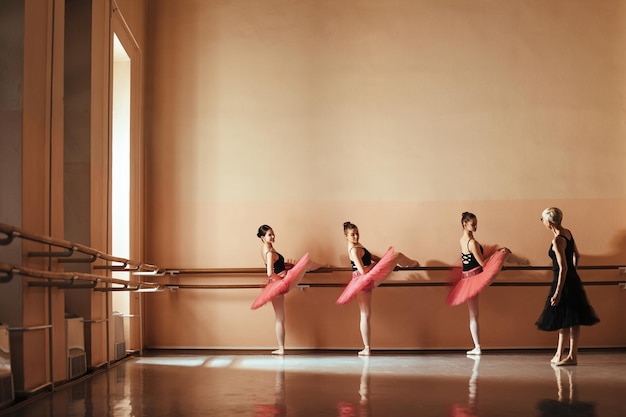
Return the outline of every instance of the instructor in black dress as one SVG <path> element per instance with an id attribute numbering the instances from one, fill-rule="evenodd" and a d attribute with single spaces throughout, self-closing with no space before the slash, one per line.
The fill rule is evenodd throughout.
<path id="1" fill-rule="evenodd" d="M 545 227 L 553 233 L 553 239 L 548 253 L 553 263 L 554 279 L 543 311 L 536 323 L 538 329 L 546 331 L 559 331 L 557 349 L 551 363 L 560 366 L 577 364 L 577 352 L 581 325 L 594 325 L 600 321 L 588 301 L 580 278 L 577 273 L 576 268 L 579 258 L 579 254 L 571 231 L 561 225 L 563 215 L 560 209 L 553 207 L 544 209 L 541 215 L 541 220 Z M 569 336 L 569 352 L 563 359 L 563 345 L 565 336 Z"/>

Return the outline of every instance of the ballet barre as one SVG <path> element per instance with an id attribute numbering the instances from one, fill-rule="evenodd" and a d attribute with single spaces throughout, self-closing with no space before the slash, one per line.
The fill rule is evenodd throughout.
<path id="1" fill-rule="evenodd" d="M 158 272 L 157 276 L 182 276 L 189 275 L 193 276 L 230 275 L 259 275 L 267 273 L 265 268 L 191 268 L 189 269 L 165 269 Z M 246 289 L 263 288 L 266 283 L 250 284 L 196 284 L 174 283 L 163 283 L 161 288 L 173 291 L 184 289 Z M 449 282 L 443 281 L 392 281 L 380 283 L 379 287 L 449 287 Z M 490 284 L 491 286 L 504 287 L 548 287 L 552 285 L 552 281 L 515 281 L 497 280 Z M 417 267 L 396 267 L 393 271 L 450 271 L 459 267 L 451 266 L 421 266 Z M 333 283 L 305 282 L 297 285 L 299 289 L 312 288 L 344 288 L 347 283 Z M 551 271 L 553 266 L 504 266 L 501 270 L 518 271 Z M 619 286 L 626 290 L 626 282 L 614 280 L 604 280 L 602 281 L 587 281 L 582 283 L 586 286 Z M 617 265 L 589 265 L 587 266 L 579 266 L 577 270 L 619 270 L 626 273 L 626 267 Z M 306 273 L 308 274 L 341 272 L 352 272 L 350 267 L 325 267 Z"/>
<path id="2" fill-rule="evenodd" d="M 141 273 L 143 275 L 147 275 L 164 276 L 168 275 L 172 276 L 187 275 L 238 275 L 261 274 L 267 273 L 265 268 L 179 268 L 165 269 Z M 450 271 L 459 267 L 457 266 L 433 266 L 401 267 L 398 266 L 394 268 L 394 272 L 407 271 Z M 586 266 L 578 266 L 576 270 L 620 270 L 626 274 L 626 266 L 616 265 L 590 265 Z M 553 270 L 552 266 L 504 266 L 501 270 L 532 271 L 544 271 Z M 311 271 L 307 271 L 307 274 L 311 274 L 341 272 L 350 272 L 353 270 L 349 267 L 324 267 Z"/>
<path id="3" fill-rule="evenodd" d="M 181 289 L 251 289 L 264 288 L 266 284 L 187 284 L 178 283 L 174 284 L 162 284 L 160 289 L 165 290 L 176 291 Z M 396 288 L 411 287 L 448 287 L 450 284 L 446 282 L 403 282 L 400 281 L 396 282 L 382 283 L 376 287 Z M 495 281 L 489 286 L 504 287 L 549 287 L 553 284 L 547 281 L 539 282 L 515 282 Z M 312 288 L 344 288 L 347 283 L 301 283 L 295 287 L 301 289 Z M 626 291 L 626 282 L 610 281 L 589 281 L 582 284 L 586 286 L 618 286 Z"/>
<path id="4" fill-rule="evenodd" d="M 91 289 L 104 292 L 121 291 L 156 292 L 163 289 L 159 284 L 148 282 L 131 281 L 85 273 L 71 272 L 61 272 L 45 271 L 4 263 L 0 263 L 0 274 L 4 275 L 4 282 L 8 282 L 14 275 L 20 275 L 26 277 L 43 279 L 48 281 L 31 281 L 27 283 L 31 287 L 51 287 L 65 289 Z M 105 284 L 105 287 L 98 287 L 98 284 Z"/>
<path id="5" fill-rule="evenodd" d="M 114 265 L 93 265 L 94 269 L 108 269 L 114 271 L 128 272 L 151 271 L 158 270 L 158 266 L 138 262 L 123 258 L 113 256 L 84 245 L 60 239 L 56 239 L 48 236 L 26 232 L 20 229 L 6 224 L 0 223 L 0 234 L 4 235 L 0 240 L 0 245 L 7 245 L 12 243 L 15 238 L 19 238 L 51 246 L 60 250 L 54 251 L 34 251 L 28 252 L 28 257 L 39 257 L 56 258 L 58 263 L 93 263 L 99 259 L 116 264 Z"/>

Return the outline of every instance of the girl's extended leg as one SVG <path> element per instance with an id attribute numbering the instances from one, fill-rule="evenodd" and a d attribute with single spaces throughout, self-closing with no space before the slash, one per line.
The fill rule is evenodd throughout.
<path id="1" fill-rule="evenodd" d="M 372 291 L 362 291 L 357 294 L 357 299 L 360 311 L 360 329 L 362 338 L 364 345 L 364 349 L 357 354 L 364 356 L 370 356 L 370 325 L 371 305 L 371 301 Z"/>
<path id="2" fill-rule="evenodd" d="M 401 267 L 416 267 L 420 266 L 420 263 L 416 260 L 412 259 L 408 257 L 402 253 L 397 253 L 396 256 L 397 265 Z"/>
<path id="3" fill-rule="evenodd" d="M 471 335 L 475 346 L 474 349 L 465 352 L 469 355 L 479 355 L 482 353 L 480 344 L 479 335 L 479 326 L 478 319 L 479 317 L 478 296 L 475 296 L 467 301 L 468 306 L 469 310 L 469 326 Z"/>
<path id="4" fill-rule="evenodd" d="M 284 295 L 280 295 L 272 298 L 272 303 L 275 313 L 276 322 L 275 323 L 275 328 L 276 336 L 278 344 L 278 349 L 273 351 L 272 350 L 272 354 L 279 355 L 284 355 L 285 335 L 285 326 L 284 303 Z"/>

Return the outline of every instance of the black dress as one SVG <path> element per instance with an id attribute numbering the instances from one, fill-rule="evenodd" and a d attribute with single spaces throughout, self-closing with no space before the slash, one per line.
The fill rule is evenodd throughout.
<path id="1" fill-rule="evenodd" d="M 580 278 L 577 273 L 574 263 L 574 241 L 560 235 L 556 237 L 566 239 L 565 258 L 568 267 L 559 303 L 555 306 L 551 306 L 550 300 L 557 286 L 559 271 L 559 266 L 554 252 L 551 245 L 548 253 L 553 263 L 553 268 L 554 278 L 542 313 L 536 323 L 538 329 L 546 331 L 551 331 L 583 325 L 589 326 L 597 323 L 600 321 L 591 305 L 589 303 Z"/>

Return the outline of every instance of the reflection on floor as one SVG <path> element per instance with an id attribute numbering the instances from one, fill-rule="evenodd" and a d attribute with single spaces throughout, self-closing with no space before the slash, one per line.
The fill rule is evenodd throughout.
<path id="1" fill-rule="evenodd" d="M 264 354 L 230 354 L 155 352 L 128 360 L 103 373 L 27 404 L 0 411 L 0 415 L 49 417 L 68 416 L 154 417 L 167 416 L 240 416 L 263 417 L 296 416 L 369 417 L 423 416 L 480 417 L 552 416 L 605 417 L 626 416 L 626 351 L 591 351 L 579 353 L 579 366 L 557 367 L 550 365 L 550 352 L 510 353 L 487 353 L 480 357 L 469 357 L 459 353 L 377 353 L 366 359 L 351 353 L 290 354 L 282 358 Z"/>

